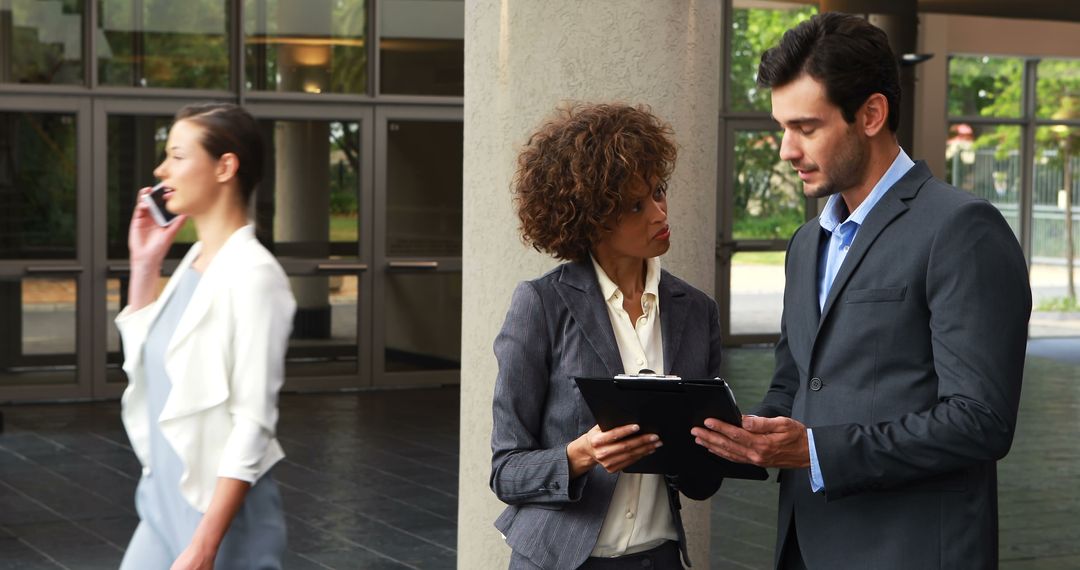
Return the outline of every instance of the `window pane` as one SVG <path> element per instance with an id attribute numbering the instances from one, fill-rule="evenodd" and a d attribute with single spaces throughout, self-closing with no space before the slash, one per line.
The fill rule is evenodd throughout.
<path id="1" fill-rule="evenodd" d="M 107 128 L 108 151 L 107 158 L 107 244 L 108 258 L 116 260 L 126 260 L 129 256 L 127 245 L 128 230 L 138 190 L 158 183 L 152 172 L 164 155 L 164 149 L 172 119 L 168 116 L 133 116 L 113 115 L 108 117 Z M 184 255 L 188 245 L 196 241 L 194 224 L 188 221 L 178 234 L 167 257 L 178 259 Z"/>
<path id="2" fill-rule="evenodd" d="M 1022 111 L 1023 70 L 1024 64 L 1023 59 L 982 56 L 950 56 L 949 61 L 949 89 L 948 112 L 950 116 L 1019 117 Z"/>
<path id="3" fill-rule="evenodd" d="M 788 162 L 779 159 L 779 150 L 782 133 L 778 131 L 739 131 L 735 133 L 734 208 L 734 225 L 732 234 L 735 239 L 788 239 L 805 220 L 805 201 L 801 182 Z"/>
<path id="4" fill-rule="evenodd" d="M 382 93 L 391 94 L 462 96 L 464 81 L 464 2 L 460 0 L 386 0 L 379 3 L 380 43 L 380 89 Z"/>
<path id="5" fill-rule="evenodd" d="M 245 0 L 246 88 L 254 90 L 324 92 L 361 94 L 367 92 L 366 3 L 362 0 Z"/>
<path id="6" fill-rule="evenodd" d="M 279 256 L 322 258 L 334 256 L 356 257 L 359 253 L 359 232 L 360 128 L 359 122 L 325 121 L 283 121 L 261 121 L 272 164 L 255 195 L 257 228 L 260 238 Z"/>
<path id="7" fill-rule="evenodd" d="M 1039 62 L 1037 70 L 1037 114 L 1039 118 L 1058 120 L 1080 120 L 1080 59 L 1047 59 Z"/>
<path id="8" fill-rule="evenodd" d="M 0 112 L 0 259 L 43 259 L 75 258 L 76 253 L 76 119 L 71 114 Z"/>
<path id="9" fill-rule="evenodd" d="M 387 146 L 387 218 L 386 222 L 387 252 L 389 256 L 460 256 L 462 249 L 462 124 L 458 122 L 412 121 L 392 121 L 388 123 Z"/>
<path id="10" fill-rule="evenodd" d="M 740 252 L 733 254 L 731 262 L 730 304 L 731 334 L 778 334 L 780 330 L 785 280 L 784 266 L 785 251 L 773 252 Z"/>
<path id="11" fill-rule="evenodd" d="M 1020 144 L 1021 130 L 1019 126 L 998 126 L 970 125 L 961 123 L 951 125 L 946 146 L 946 181 L 989 201 L 998 208 L 1017 236 L 1020 232 L 1019 215 L 1019 194 L 1021 181 Z"/>
<path id="12" fill-rule="evenodd" d="M 75 383 L 76 312 L 77 286 L 75 280 L 68 278 L 20 278 L 2 277 L 0 281 L 0 314 L 4 315 L 4 326 L 0 328 L 0 386 Z"/>
<path id="13" fill-rule="evenodd" d="M 226 36 L 228 2 L 217 0 L 190 0 L 179 2 L 172 0 L 101 0 L 97 54 L 100 84 L 105 85 L 213 89 L 229 89 L 229 53 Z"/>
<path id="14" fill-rule="evenodd" d="M 358 315 L 359 279 L 354 275 L 337 275 L 333 276 L 290 277 L 290 284 L 297 301 L 297 310 L 286 359 L 288 374 L 311 374 L 356 373 L 358 369 Z"/>
<path id="15" fill-rule="evenodd" d="M 0 3 L 0 82 L 48 84 L 79 84 L 83 82 L 82 51 L 83 35 L 82 31 L 83 5 L 82 0 L 16 0 Z"/>
<path id="16" fill-rule="evenodd" d="M 756 85 L 757 70 L 763 52 L 778 43 L 784 32 L 817 13 L 817 7 L 803 4 L 778 2 L 756 2 L 748 0 L 737 0 L 734 4 L 731 41 L 730 111 L 771 111 L 771 103 L 768 90 L 761 90 Z"/>
<path id="17" fill-rule="evenodd" d="M 1076 289 L 1080 276 L 1075 257 L 1080 245 L 1080 127 L 1056 125 L 1037 128 L 1033 170 L 1034 184 L 1031 265 L 1031 281 L 1034 309 L 1031 319 L 1031 336 L 1075 336 L 1080 334 L 1080 308 L 1077 304 Z"/>
<path id="18" fill-rule="evenodd" d="M 461 273 L 411 274 L 391 274 L 386 276 L 385 319 L 385 370 L 389 372 L 426 370 L 455 370 L 460 368 L 461 330 Z"/>

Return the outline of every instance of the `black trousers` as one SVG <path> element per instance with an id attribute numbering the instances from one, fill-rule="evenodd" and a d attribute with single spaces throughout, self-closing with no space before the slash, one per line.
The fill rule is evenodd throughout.
<path id="1" fill-rule="evenodd" d="M 612 558 L 605 558 L 589 557 L 577 570 L 629 570 L 633 569 L 666 570 L 683 570 L 678 543 L 671 541 L 667 541 L 660 546 L 646 551 Z"/>
<path id="2" fill-rule="evenodd" d="M 794 516 L 792 516 L 789 526 L 783 549 L 781 553 L 778 566 L 779 570 L 808 570 L 803 560 L 800 548 L 798 542 Z"/>

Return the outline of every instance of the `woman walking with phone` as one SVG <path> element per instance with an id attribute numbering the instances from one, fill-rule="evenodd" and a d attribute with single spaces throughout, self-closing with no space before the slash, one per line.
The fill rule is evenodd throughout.
<path id="1" fill-rule="evenodd" d="M 152 189 L 142 188 L 129 229 L 131 272 L 127 306 L 116 319 L 123 341 L 128 387 L 122 399 L 122 416 L 131 444 L 144 469 L 135 495 L 139 522 L 120 569 L 279 569 L 285 547 L 286 531 L 280 495 L 269 471 L 284 455 L 275 437 L 278 393 L 284 380 L 284 358 L 296 305 L 286 275 L 273 256 L 257 241 L 247 217 L 248 204 L 263 171 L 264 147 L 256 121 L 240 107 L 226 103 L 186 106 L 177 113 L 168 138 L 164 160 L 154 171 L 166 189 L 158 202 L 176 217 L 170 221 L 148 199 Z M 190 218 L 200 240 L 191 247 L 160 295 L 157 287 L 163 260 L 178 231 Z"/>

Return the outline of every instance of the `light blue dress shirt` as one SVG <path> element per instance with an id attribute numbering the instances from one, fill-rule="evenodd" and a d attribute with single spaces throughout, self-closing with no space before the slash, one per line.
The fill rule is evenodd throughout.
<path id="1" fill-rule="evenodd" d="M 820 227 L 830 236 L 820 254 L 818 265 L 818 292 L 819 310 L 823 310 L 833 281 L 857 235 L 859 229 L 872 210 L 889 189 L 897 182 L 915 165 L 902 147 L 891 165 L 861 204 L 849 216 L 846 204 L 839 193 L 830 196 L 819 218 Z M 812 429 L 807 428 L 810 457 L 811 486 L 814 493 L 824 490 L 824 483 L 817 455 Z"/>

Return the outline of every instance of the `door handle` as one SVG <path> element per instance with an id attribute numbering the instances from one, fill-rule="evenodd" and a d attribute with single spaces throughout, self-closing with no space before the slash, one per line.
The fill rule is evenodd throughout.
<path id="1" fill-rule="evenodd" d="M 439 267 L 439 261 L 392 261 L 388 263 L 388 268 L 393 269 L 408 269 L 431 270 L 437 270 Z"/>
<path id="2" fill-rule="evenodd" d="M 64 266 L 27 266 L 25 269 L 26 274 L 75 274 L 83 272 L 83 266 Z"/>
<path id="3" fill-rule="evenodd" d="M 348 273 L 368 271 L 369 266 L 364 263 L 321 263 L 316 266 L 317 271 L 327 272 Z"/>

